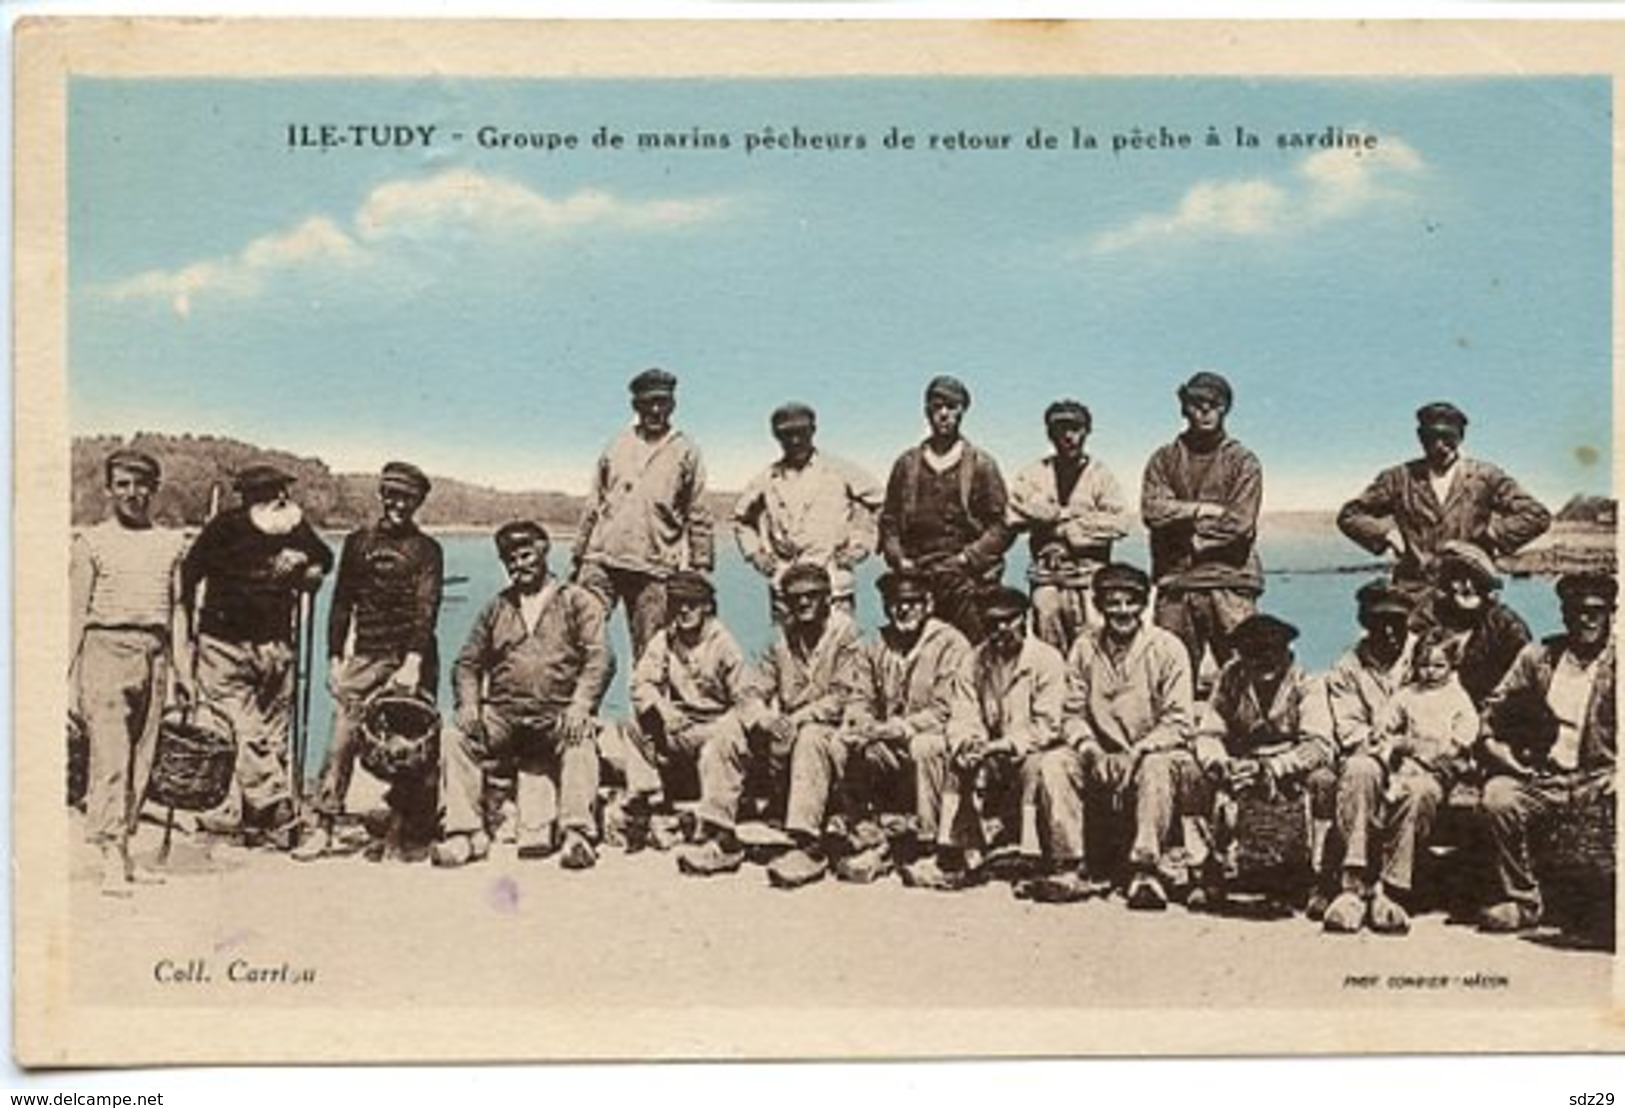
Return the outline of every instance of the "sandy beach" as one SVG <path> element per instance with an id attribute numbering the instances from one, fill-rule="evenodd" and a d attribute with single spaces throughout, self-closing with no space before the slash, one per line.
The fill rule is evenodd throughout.
<path id="1" fill-rule="evenodd" d="M 454 870 L 350 857 L 300 864 L 275 854 L 219 843 L 208 849 L 178 834 L 165 883 L 120 901 L 99 895 L 93 854 L 76 845 L 72 876 L 74 996 L 80 1003 L 154 1006 L 357 1007 L 430 1006 L 796 1008 L 1119 1008 L 1217 1006 L 1225 1009 L 1457 1007 L 1482 1011 L 1529 1007 L 1607 1007 L 1612 957 L 1575 948 L 1551 930 L 1516 938 L 1481 935 L 1436 913 L 1420 916 L 1408 938 L 1328 936 L 1301 918 L 1260 920 L 1197 915 L 1177 906 L 1158 914 L 1130 913 L 1119 898 L 1059 907 L 1017 901 L 1001 882 L 950 895 L 907 889 L 893 877 L 867 888 L 827 882 L 790 893 L 770 888 L 761 866 L 706 880 L 679 877 L 671 853 L 606 851 L 597 870 L 571 874 L 552 861 L 519 861 L 510 846 L 498 846 L 488 861 Z M 137 857 L 152 863 L 162 832 L 149 824 L 136 838 Z"/>

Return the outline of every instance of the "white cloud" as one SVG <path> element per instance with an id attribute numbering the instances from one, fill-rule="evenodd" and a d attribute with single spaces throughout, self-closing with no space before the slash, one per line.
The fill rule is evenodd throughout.
<path id="1" fill-rule="evenodd" d="M 255 238 L 234 255 L 195 262 L 177 269 L 149 270 L 95 290 L 117 301 L 154 299 L 168 302 L 178 318 L 190 317 L 196 298 L 206 293 L 241 299 L 260 295 L 271 278 L 284 275 L 343 272 L 396 261 L 398 245 L 477 236 L 510 243 L 594 225 L 636 230 L 678 229 L 718 218 L 729 205 L 727 198 L 629 200 L 602 190 L 586 189 L 561 197 L 550 197 L 509 179 L 465 169 L 451 169 L 427 178 L 386 182 L 370 192 L 346 227 L 325 216 L 310 216 L 292 229 Z"/>
<path id="2" fill-rule="evenodd" d="M 1257 238 L 1290 234 L 1348 218 L 1409 196 L 1407 183 L 1427 168 L 1419 153 L 1398 139 L 1382 138 L 1375 150 L 1331 149 L 1308 155 L 1280 182 L 1262 178 L 1197 182 L 1172 210 L 1144 215 L 1094 237 L 1088 246 L 1091 254 L 1108 255 L 1142 247 L 1225 238 Z"/>

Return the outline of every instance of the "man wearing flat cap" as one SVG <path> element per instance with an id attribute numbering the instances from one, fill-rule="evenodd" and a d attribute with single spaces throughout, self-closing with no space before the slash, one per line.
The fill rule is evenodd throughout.
<path id="1" fill-rule="evenodd" d="M 335 821 L 343 814 L 361 742 L 362 719 L 367 700 L 383 688 L 425 692 L 433 698 L 438 687 L 437 623 L 444 577 L 442 546 L 419 529 L 414 519 L 430 488 L 430 480 L 415 464 L 392 460 L 383 467 L 378 483 L 379 522 L 348 534 L 341 549 L 327 628 L 328 687 L 334 702 L 332 730 L 314 803 L 311 828 L 292 855 L 298 861 L 317 859 L 330 850 Z M 431 764 L 415 779 L 393 781 L 386 795 L 392 825 L 373 847 L 373 854 L 394 853 L 409 857 L 426 851 L 435 838 L 438 768 Z"/>
<path id="2" fill-rule="evenodd" d="M 1255 797 L 1266 802 L 1308 794 L 1317 804 L 1319 819 L 1328 821 L 1335 785 L 1333 732 L 1324 683 L 1306 673 L 1297 663 L 1290 644 L 1298 637 L 1298 628 L 1270 614 L 1258 613 L 1239 624 L 1230 634 L 1234 655 L 1219 674 L 1212 695 L 1199 712 L 1194 744 L 1197 761 L 1214 790 L 1212 828 L 1215 853 L 1200 887 L 1191 892 L 1193 907 L 1223 897 L 1227 882 L 1235 876 L 1240 800 Z"/>
<path id="3" fill-rule="evenodd" d="M 664 582 L 677 570 L 711 571 L 714 559 L 712 520 L 704 503 L 705 471 L 699 448 L 681 431 L 672 426 L 677 378 L 665 370 L 651 367 L 635 376 L 629 385 L 635 422 L 612 441 L 598 461 L 575 546 L 576 580 L 612 610 L 617 602 L 625 604 L 634 659 L 640 656 L 666 617 Z"/>
<path id="4" fill-rule="evenodd" d="M 832 611 L 830 573 L 820 565 L 797 565 L 786 572 L 779 583 L 785 613 L 774 642 L 758 664 L 742 713 L 749 737 L 768 754 L 773 784 L 777 787 L 780 768 L 788 763 L 788 790 L 784 828 L 796 846 L 769 866 L 769 880 L 778 887 L 795 888 L 823 878 L 829 865 L 821 846 L 834 785 L 844 768 L 846 748 L 838 735 L 848 701 L 854 694 L 860 678 L 862 644 L 856 626 L 844 612 Z"/>
<path id="5" fill-rule="evenodd" d="M 1416 636 L 1411 632 L 1414 610 L 1409 596 L 1386 580 L 1374 580 L 1356 590 L 1357 620 L 1364 633 L 1358 642 L 1337 659 L 1324 678 L 1335 750 L 1336 787 L 1334 792 L 1333 817 L 1338 833 L 1331 836 L 1324 820 L 1317 812 L 1313 834 L 1312 858 L 1320 879 L 1305 915 L 1319 921 L 1333 898 L 1345 891 L 1365 892 L 1363 881 L 1346 877 L 1345 866 L 1363 876 L 1368 861 L 1372 829 L 1360 814 L 1366 803 L 1362 798 L 1380 791 L 1381 767 L 1363 754 L 1379 745 L 1391 703 L 1411 671 Z"/>
<path id="6" fill-rule="evenodd" d="M 782 456 L 748 484 L 732 512 L 736 541 L 747 562 L 768 579 L 775 612 L 779 612 L 783 577 L 793 565 L 814 565 L 825 569 L 831 582 L 833 604 L 850 615 L 854 610 L 853 570 L 873 552 L 882 493 L 873 478 L 850 464 L 815 448 L 816 414 L 806 404 L 788 403 L 773 411 L 770 424 Z"/>
<path id="7" fill-rule="evenodd" d="M 976 643 L 983 635 L 980 600 L 983 593 L 997 586 L 1010 536 L 1006 523 L 1007 493 L 995 459 L 961 437 L 961 423 L 970 403 L 969 390 L 956 378 L 941 375 L 930 382 L 925 392 L 925 413 L 929 430 L 927 440 L 901 454 L 891 470 L 880 520 L 880 547 L 890 569 L 922 574 L 930 585 L 935 613 Z"/>
<path id="8" fill-rule="evenodd" d="M 933 616 L 929 585 L 920 574 L 888 571 L 877 582 L 887 621 L 864 646 L 856 694 L 849 700 L 843 725 L 845 792 L 853 852 L 836 863 L 836 878 L 855 883 L 870 883 L 902 864 L 930 857 L 938 871 L 963 875 L 963 858 L 937 858 L 938 842 L 967 842 L 974 813 L 970 805 L 960 805 L 957 813 L 948 810 L 946 798 L 953 789 L 949 727 L 968 710 L 971 645 L 960 631 Z M 912 841 L 905 835 L 894 845 L 881 826 L 899 794 L 912 797 Z"/>
<path id="9" fill-rule="evenodd" d="M 206 523 L 182 564 L 182 594 L 196 634 L 197 692 L 230 719 L 239 750 L 232 795 L 203 821 L 211 829 L 243 834 L 244 840 L 288 851 L 296 843 L 300 829 L 292 804 L 288 749 L 297 661 L 293 639 L 299 594 L 314 594 L 333 565 L 333 555 L 289 496 L 294 477 L 273 464 L 251 464 L 233 480 L 242 502 Z"/>
<path id="10" fill-rule="evenodd" d="M 86 839 L 102 853 L 101 891 L 108 896 L 129 897 L 135 884 L 151 878 L 132 859 L 129 848 L 145 794 L 161 718 L 172 682 L 177 699 L 189 699 L 190 650 L 180 607 L 179 568 L 187 543 L 182 531 L 153 525 L 151 504 L 160 479 L 159 462 L 147 453 L 119 448 L 104 461 L 105 490 L 112 509 L 112 517 L 75 535 L 70 549 L 70 701 L 83 723 L 89 746 L 84 818 Z"/>
<path id="11" fill-rule="evenodd" d="M 749 667 L 735 639 L 716 616 L 716 592 L 705 576 L 688 570 L 672 574 L 666 587 L 667 621 L 637 660 L 631 683 L 632 710 L 646 759 L 658 768 L 668 802 L 681 790 L 680 782 L 697 774 L 699 790 L 695 844 L 678 856 L 679 870 L 691 876 L 706 876 L 737 871 L 744 861 L 744 849 L 734 832 L 753 754 L 740 712 L 751 692 Z M 628 772 L 629 783 L 647 774 Z"/>
<path id="12" fill-rule="evenodd" d="M 548 569 L 549 537 L 541 524 L 529 520 L 506 523 L 496 530 L 493 541 L 510 582 L 481 611 L 452 667 L 454 712 L 442 735 L 442 837 L 431 855 L 436 866 L 457 866 L 486 857 L 504 804 L 512 799 L 517 812 L 516 845 L 520 859 L 543 858 L 556 852 L 564 869 L 588 869 L 596 863 L 594 810 L 599 782 L 598 711 L 614 672 L 603 604 L 578 586 L 552 578 Z"/>
<path id="13" fill-rule="evenodd" d="M 1380 472 L 1367 488 L 1340 508 L 1337 523 L 1345 536 L 1374 554 L 1393 553 L 1395 583 L 1418 595 L 1426 589 L 1430 572 L 1445 543 L 1453 540 L 1473 544 L 1493 558 L 1515 552 L 1545 532 L 1551 524 L 1551 514 L 1506 473 L 1490 463 L 1463 456 L 1461 448 L 1469 418 L 1450 402 L 1424 404 L 1416 413 L 1417 433 L 1424 456 Z"/>
<path id="14" fill-rule="evenodd" d="M 1083 627 L 1099 623 L 1088 602 L 1092 573 L 1111 560 L 1113 543 L 1127 534 L 1128 509 L 1117 480 L 1103 464 L 1084 451 L 1092 426 L 1090 409 L 1073 399 L 1053 402 L 1045 411 L 1045 427 L 1055 452 L 1019 472 L 1010 486 L 1009 521 L 1012 531 L 1028 533 L 1031 555 L 1028 573 L 1036 635 L 1065 655 Z"/>
<path id="15" fill-rule="evenodd" d="M 1526 647 L 1484 705 L 1483 751 L 1495 774 L 1483 789 L 1482 810 L 1491 846 L 1493 871 L 1489 906 L 1481 913 L 1480 926 L 1487 931 L 1508 932 L 1529 929 L 1540 923 L 1543 907 L 1540 886 L 1529 859 L 1528 836 L 1531 826 L 1574 818 L 1587 806 L 1615 804 L 1616 720 L 1615 651 L 1612 628 L 1618 589 L 1614 575 L 1581 573 L 1561 577 L 1557 586 L 1565 632 Z M 1612 918 L 1613 888 L 1596 889 L 1599 908 Z"/>
<path id="16" fill-rule="evenodd" d="M 1524 620 L 1496 596 L 1503 583 L 1489 555 L 1479 546 L 1454 539 L 1442 545 L 1434 564 L 1432 593 L 1419 608 L 1416 621 L 1420 630 L 1438 630 L 1449 636 L 1456 659 L 1458 680 L 1476 707 L 1481 707 L 1523 648 L 1531 641 L 1532 636 Z"/>
<path id="17" fill-rule="evenodd" d="M 1067 693 L 1065 660 L 1057 650 L 1028 631 L 1028 598 L 1019 590 L 1002 588 L 990 594 L 983 607 L 988 636 L 973 651 L 970 667 L 970 696 L 950 729 L 950 751 L 954 772 L 949 781 L 948 808 L 976 803 L 978 776 L 983 781 L 984 816 L 996 817 L 1002 825 L 1000 839 L 1018 849 L 1020 859 L 1029 867 L 1038 867 L 1044 855 L 1038 826 L 1041 760 L 1061 742 L 1062 712 Z M 983 847 L 980 819 L 967 821 L 972 833 L 968 839 L 958 837 L 951 811 L 936 859 L 926 859 L 904 870 L 904 880 L 912 885 L 939 888 L 963 885 L 962 873 L 974 876 Z M 956 850 L 955 864 L 942 865 L 943 854 Z"/>
<path id="18" fill-rule="evenodd" d="M 1178 636 L 1188 649 L 1192 672 L 1200 674 L 1204 652 L 1210 652 L 1220 666 L 1230 657 L 1229 633 L 1253 612 L 1264 582 L 1255 544 L 1263 484 L 1262 469 L 1255 455 L 1226 433 L 1226 419 L 1234 401 L 1231 386 L 1222 375 L 1199 371 L 1177 389 L 1186 429 L 1171 443 L 1153 452 L 1143 475 L 1141 510 L 1149 535 L 1152 572 L 1157 588 L 1155 623 Z"/>
<path id="19" fill-rule="evenodd" d="M 1202 815 L 1201 774 L 1191 749 L 1193 687 L 1188 650 L 1172 633 L 1144 621 L 1151 584 L 1146 574 L 1132 565 L 1112 563 L 1095 573 L 1092 586 L 1103 626 L 1080 635 L 1067 659 L 1067 697 L 1063 711 L 1062 744 L 1045 754 L 1041 766 L 1041 816 L 1049 845 L 1050 877 L 1031 893 L 1037 900 L 1076 900 L 1106 889 L 1122 870 L 1121 844 L 1127 836 L 1128 906 L 1138 910 L 1163 910 L 1169 901 L 1162 870 L 1182 816 Z"/>

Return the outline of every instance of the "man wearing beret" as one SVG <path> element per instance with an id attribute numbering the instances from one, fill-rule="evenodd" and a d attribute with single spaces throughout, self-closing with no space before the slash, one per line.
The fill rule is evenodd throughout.
<path id="1" fill-rule="evenodd" d="M 886 489 L 879 530 L 882 553 L 891 570 L 923 574 L 930 585 L 935 613 L 976 643 L 983 634 L 980 596 L 997 585 L 1010 535 L 1006 524 L 1007 494 L 996 460 L 961 437 L 961 421 L 970 404 L 969 390 L 956 378 L 941 375 L 930 382 L 925 393 L 925 413 L 930 433 L 923 443 L 904 452 L 893 465 Z"/>
<path id="2" fill-rule="evenodd" d="M 1214 789 L 1212 828 L 1216 855 L 1201 886 L 1192 891 L 1190 905 L 1196 907 L 1224 896 L 1226 882 L 1234 876 L 1239 800 L 1252 795 L 1269 800 L 1281 795 L 1300 796 L 1307 790 L 1322 820 L 1329 820 L 1335 784 L 1332 725 L 1325 687 L 1297 664 L 1290 644 L 1299 636 L 1296 626 L 1261 612 L 1245 620 L 1230 634 L 1234 655 L 1220 673 L 1211 696 L 1198 715 L 1194 747 L 1197 761 Z"/>
<path id="3" fill-rule="evenodd" d="M 673 572 L 685 569 L 710 572 L 714 558 L 712 522 L 704 502 L 705 472 L 699 448 L 681 431 L 672 426 L 677 378 L 662 369 L 652 368 L 639 373 L 630 383 L 635 422 L 612 441 L 597 464 L 575 547 L 576 580 L 612 610 L 617 601 L 625 604 L 634 659 L 640 656 L 667 616 L 663 584 Z"/>
<path id="4" fill-rule="evenodd" d="M 586 869 L 596 864 L 594 807 L 599 781 L 596 714 L 614 673 L 603 605 L 579 586 L 555 580 L 548 572 L 549 537 L 539 522 L 515 521 L 498 527 L 493 541 L 511 583 L 482 609 L 453 665 L 454 713 L 442 736 L 442 838 L 431 855 L 436 866 L 455 866 L 484 858 L 489 851 L 496 814 L 510 794 L 517 800 L 517 852 L 521 858 L 541 858 L 558 851 L 563 868 Z"/>
<path id="5" fill-rule="evenodd" d="M 779 611 L 783 577 L 792 566 L 805 564 L 824 567 L 831 581 L 833 604 L 850 615 L 854 610 L 853 569 L 873 552 L 882 493 L 873 478 L 843 460 L 834 458 L 815 448 L 816 414 L 806 404 L 788 403 L 773 411 L 770 425 L 783 456 L 750 482 L 737 502 L 733 515 L 737 545 L 748 562 L 768 579 L 775 612 Z"/>
<path id="6" fill-rule="evenodd" d="M 785 830 L 796 846 L 769 866 L 769 880 L 778 887 L 794 888 L 823 878 L 828 864 L 821 848 L 832 789 L 844 769 L 846 748 L 838 733 L 848 703 L 859 683 L 862 645 L 856 626 L 844 612 L 832 611 L 830 573 L 820 565 L 796 565 L 786 572 L 779 583 L 785 614 L 776 639 L 758 666 L 743 712 L 749 735 L 767 748 L 774 768 L 788 760 L 789 776 Z"/>
<path id="7" fill-rule="evenodd" d="M 1079 900 L 1102 887 L 1084 875 L 1111 880 L 1123 860 L 1104 844 L 1123 828 L 1115 826 L 1123 816 L 1130 821 L 1128 907 L 1154 911 L 1167 907 L 1168 897 L 1160 872 L 1180 816 L 1201 814 L 1201 774 L 1191 750 L 1192 680 L 1188 650 L 1170 631 L 1143 623 L 1151 584 L 1146 574 L 1129 564 L 1113 563 L 1096 572 L 1092 587 L 1103 626 L 1080 635 L 1067 659 L 1068 688 L 1062 726 L 1063 745 L 1048 751 L 1042 762 L 1041 812 L 1050 848 L 1051 877 L 1032 894 L 1040 900 Z"/>
<path id="8" fill-rule="evenodd" d="M 1177 390 L 1187 428 L 1174 441 L 1154 451 L 1143 474 L 1142 516 L 1149 533 L 1152 574 L 1157 586 L 1155 622 L 1178 636 L 1186 645 L 1193 673 L 1200 673 L 1204 651 L 1210 651 L 1221 666 L 1230 657 L 1229 633 L 1253 612 L 1264 583 L 1255 543 L 1264 478 L 1257 457 L 1226 433 L 1226 419 L 1234 398 L 1229 381 L 1215 372 L 1198 372 Z"/>
<path id="9" fill-rule="evenodd" d="M 974 802 L 976 777 L 981 776 L 987 812 L 1002 821 L 1002 837 L 1018 848 L 1020 858 L 1030 866 L 1037 866 L 1043 855 L 1038 823 L 1041 759 L 1061 742 L 1062 708 L 1067 696 L 1065 659 L 1055 648 L 1028 632 L 1028 598 L 1019 590 L 1002 588 L 991 594 L 983 607 L 988 637 L 974 649 L 970 667 L 970 698 L 949 732 L 954 773 L 949 782 L 950 807 Z M 933 874 L 930 859 L 904 872 L 913 884 L 941 887 L 942 869 Z M 974 871 L 974 857 L 981 849 L 980 820 L 975 820 L 971 840 L 953 842 L 967 858 L 965 868 Z"/>
<path id="10" fill-rule="evenodd" d="M 1512 478 L 1491 463 L 1463 456 L 1461 450 L 1468 418 L 1460 409 L 1445 401 L 1423 405 L 1416 413 L 1417 433 L 1424 456 L 1380 472 L 1366 489 L 1339 509 L 1338 526 L 1347 537 L 1374 554 L 1392 553 L 1396 559 L 1392 573 L 1395 583 L 1418 595 L 1426 589 L 1430 570 L 1445 543 L 1453 540 L 1475 544 L 1492 558 L 1515 552 L 1545 532 L 1551 524 L 1550 513 Z"/>
<path id="11" fill-rule="evenodd" d="M 204 822 L 214 829 L 240 828 L 248 842 L 265 842 L 278 849 L 291 849 L 300 833 L 291 798 L 288 750 L 296 665 L 294 638 L 296 604 L 300 593 L 314 593 L 333 564 L 333 555 L 289 496 L 294 477 L 272 464 L 251 464 L 233 480 L 242 502 L 206 523 L 182 564 L 182 597 L 198 635 L 196 655 L 198 693 L 230 719 L 238 745 L 235 787 L 226 802 Z"/>
<path id="12" fill-rule="evenodd" d="M 1349 829 L 1332 836 L 1321 819 L 1316 818 L 1312 855 L 1321 879 L 1305 913 L 1312 919 L 1322 919 L 1329 902 L 1343 890 L 1345 858 L 1352 852 L 1353 866 L 1363 871 L 1367 861 L 1369 829 L 1354 808 L 1359 794 L 1370 787 L 1363 778 L 1376 771 L 1375 765 L 1361 764 L 1350 770 L 1350 759 L 1379 743 L 1391 701 L 1410 673 L 1415 637 L 1411 630 L 1413 608 L 1409 596 L 1384 579 L 1365 583 L 1356 593 L 1357 620 L 1363 632 L 1361 639 L 1334 662 L 1325 679 L 1335 750 L 1336 786 L 1332 813 L 1337 827 Z"/>
<path id="13" fill-rule="evenodd" d="M 716 616 L 715 590 L 705 576 L 688 570 L 672 574 L 666 587 L 667 621 L 637 661 L 630 688 L 637 731 L 671 798 L 679 775 L 697 772 L 699 788 L 695 845 L 678 856 L 679 869 L 690 876 L 706 876 L 737 871 L 745 857 L 735 829 L 752 753 L 740 712 L 751 692 L 749 668 L 736 641 Z"/>
<path id="14" fill-rule="evenodd" d="M 131 858 L 129 847 L 146 790 L 168 686 L 173 678 L 178 699 L 191 695 L 186 679 L 191 667 L 188 638 L 179 605 L 179 566 L 187 544 L 183 532 L 153 525 L 151 510 L 160 475 L 158 460 L 139 451 L 119 449 L 105 458 L 104 479 L 113 517 L 76 534 L 70 550 L 70 700 L 82 718 L 88 742 L 85 831 L 87 840 L 102 853 L 101 891 L 108 896 L 129 897 L 134 884 L 152 879 Z"/>
<path id="15" fill-rule="evenodd" d="M 914 811 L 914 842 L 902 842 L 905 863 L 935 855 L 939 839 L 965 842 L 974 811 L 963 804 L 958 828 L 945 826 L 945 799 L 952 787 L 949 726 L 968 709 L 971 645 L 958 630 L 932 615 L 930 590 L 922 575 L 906 572 L 887 572 L 877 582 L 888 621 L 864 647 L 856 693 L 848 702 L 842 737 L 847 750 L 845 763 L 847 807 L 856 851 L 836 864 L 838 879 L 865 884 L 889 873 L 898 861 L 876 817 L 885 813 L 897 793 L 911 794 Z M 933 865 L 940 873 L 963 874 L 962 858 L 935 859 Z"/>
<path id="16" fill-rule="evenodd" d="M 292 856 L 301 862 L 321 857 L 331 848 L 334 823 L 343 812 L 359 750 L 366 701 L 381 689 L 417 690 L 435 696 L 438 683 L 437 623 L 443 584 L 443 553 L 440 544 L 420 530 L 414 519 L 430 488 L 430 481 L 416 465 L 393 460 L 383 467 L 377 487 L 381 510 L 377 524 L 351 532 L 342 544 L 327 628 L 328 687 L 335 703 L 332 730 L 313 807 L 315 821 Z M 428 765 L 419 779 L 393 781 L 386 795 L 392 826 L 370 852 L 379 857 L 391 847 L 408 857 L 428 848 L 435 837 L 437 767 Z"/>
<path id="17" fill-rule="evenodd" d="M 1529 861 L 1527 838 L 1531 825 L 1573 817 L 1583 806 L 1615 803 L 1613 791 L 1616 757 L 1615 647 L 1611 636 L 1618 582 L 1612 575 L 1581 573 L 1561 577 L 1557 586 L 1565 632 L 1525 648 L 1485 704 L 1483 750 L 1495 773 L 1483 791 L 1482 808 L 1491 846 L 1493 869 L 1492 902 L 1481 914 L 1480 926 L 1487 931 L 1512 932 L 1537 926 L 1543 909 L 1540 888 Z M 1612 916 L 1613 890 L 1597 890 L 1602 909 Z"/>
<path id="18" fill-rule="evenodd" d="M 1453 540 L 1442 545 L 1434 565 L 1434 586 L 1430 596 L 1418 611 L 1417 623 L 1421 629 L 1439 629 L 1450 637 L 1460 683 L 1475 705 L 1480 708 L 1532 636 L 1525 622 L 1496 597 L 1503 583 L 1486 551 L 1471 543 Z"/>
<path id="19" fill-rule="evenodd" d="M 1083 450 L 1093 425 L 1090 410 L 1076 400 L 1064 399 L 1052 403 L 1045 411 L 1045 425 L 1054 453 L 1019 472 L 1010 486 L 1009 521 L 1014 532 L 1028 532 L 1031 554 L 1028 574 L 1036 635 L 1065 655 L 1085 626 L 1099 624 L 1089 604 L 1089 587 L 1094 571 L 1111 560 L 1113 543 L 1127 534 L 1128 509 L 1116 478 L 1103 464 Z"/>

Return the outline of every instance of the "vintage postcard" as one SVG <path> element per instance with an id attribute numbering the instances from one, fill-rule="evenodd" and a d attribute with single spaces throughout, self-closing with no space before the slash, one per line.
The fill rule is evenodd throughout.
<path id="1" fill-rule="evenodd" d="M 14 880 L 16 1057 L 27 1067 L 276 1062 L 1620 1050 L 1614 930 L 1616 159 L 1624 28 L 1614 24 L 344 22 L 39 19 L 16 31 Z"/>

